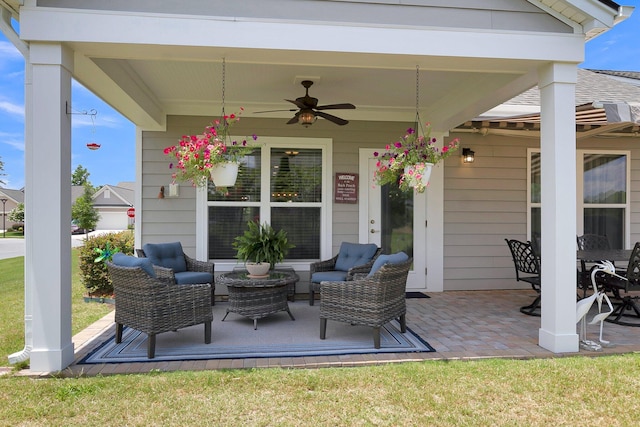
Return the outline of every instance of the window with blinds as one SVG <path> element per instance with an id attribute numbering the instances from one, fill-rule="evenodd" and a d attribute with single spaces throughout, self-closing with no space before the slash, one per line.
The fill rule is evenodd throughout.
<path id="1" fill-rule="evenodd" d="M 296 246 L 287 256 L 288 260 L 319 259 L 322 205 L 323 148 L 288 148 L 267 146 L 256 150 L 245 158 L 239 170 L 238 179 L 235 186 L 227 188 L 215 188 L 211 183 L 208 189 L 208 246 L 210 259 L 232 259 L 236 256 L 232 246 L 234 238 L 246 231 L 248 221 L 255 220 L 265 222 L 264 218 L 270 218 L 270 224 L 276 229 L 284 229 L 288 234 L 288 240 Z M 262 170 L 264 165 L 270 165 L 268 170 Z"/>
<path id="2" fill-rule="evenodd" d="M 578 150 L 577 179 L 577 185 L 582 194 L 577 206 L 578 222 L 577 235 L 588 234 L 606 235 L 612 247 L 621 249 L 625 247 L 625 230 L 626 216 L 628 212 L 628 153 L 600 151 L 598 152 Z M 530 182 L 529 192 L 530 218 L 530 230 L 532 239 L 539 238 L 541 233 L 541 184 L 540 152 L 532 151 L 529 160 Z"/>

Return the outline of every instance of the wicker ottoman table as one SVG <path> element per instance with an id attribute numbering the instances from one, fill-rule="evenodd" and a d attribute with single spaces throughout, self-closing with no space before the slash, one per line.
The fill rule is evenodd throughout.
<path id="1" fill-rule="evenodd" d="M 229 306 L 222 320 L 223 322 L 230 312 L 236 313 L 254 319 L 254 329 L 257 329 L 257 320 L 280 311 L 286 311 L 292 320 L 295 320 L 289 309 L 287 298 L 289 285 L 294 284 L 300 279 L 293 271 L 270 271 L 267 277 L 251 278 L 245 270 L 220 274 L 215 282 L 227 286 L 229 297 Z"/>

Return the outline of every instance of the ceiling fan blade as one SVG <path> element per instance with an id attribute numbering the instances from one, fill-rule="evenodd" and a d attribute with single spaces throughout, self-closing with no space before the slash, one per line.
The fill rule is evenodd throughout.
<path id="1" fill-rule="evenodd" d="M 278 110 L 274 110 L 258 111 L 254 112 L 254 114 L 267 113 L 278 112 L 282 112 L 286 111 L 290 112 L 297 111 L 297 109 L 282 109 Z"/>
<path id="2" fill-rule="evenodd" d="M 299 113 L 297 113 L 294 117 L 289 120 L 286 124 L 294 124 L 298 122 L 299 120 Z"/>
<path id="3" fill-rule="evenodd" d="M 349 123 L 348 121 L 330 114 L 319 111 L 315 111 L 316 116 L 323 117 L 323 118 L 332 122 L 338 125 L 345 125 Z"/>
<path id="4" fill-rule="evenodd" d="M 316 110 L 340 109 L 356 109 L 356 107 L 352 104 L 348 103 L 345 103 L 341 104 L 336 104 L 326 105 L 315 107 Z"/>
<path id="5" fill-rule="evenodd" d="M 287 101 L 292 103 L 302 109 L 303 108 L 308 108 L 308 106 L 301 102 L 297 100 L 292 100 L 284 99 Z"/>

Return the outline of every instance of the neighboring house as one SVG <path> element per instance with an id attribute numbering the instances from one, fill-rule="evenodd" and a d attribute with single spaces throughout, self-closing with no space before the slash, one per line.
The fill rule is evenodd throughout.
<path id="1" fill-rule="evenodd" d="M 4 224 L 7 230 L 16 225 L 21 224 L 13 222 L 8 219 L 9 213 L 20 203 L 24 203 L 24 188 L 19 190 L 12 189 L 0 188 L 0 200 L 6 200 L 0 207 L 0 228 L 1 230 Z"/>
<path id="2" fill-rule="evenodd" d="M 104 185 L 93 196 L 94 206 L 100 217 L 95 230 L 125 230 L 134 224 L 134 218 L 130 218 L 127 214 L 127 211 L 134 206 L 134 183 L 128 182 L 122 182 L 115 185 Z"/>
<path id="3" fill-rule="evenodd" d="M 134 206 L 134 200 L 135 192 L 134 187 L 135 183 L 129 182 L 121 182 L 116 185 L 104 185 L 93 194 L 93 205 L 100 217 L 95 228 L 97 230 L 125 230 L 131 227 L 134 223 L 134 218 L 131 218 L 127 215 L 127 211 Z M 84 192 L 84 186 L 71 186 L 71 191 L 72 205 Z"/>
<path id="4" fill-rule="evenodd" d="M 608 0 L 410 1 L 309 0 L 305 1 L 266 0 L 187 2 L 168 0 L 137 2 L 1 0 L 2 16 L 19 20 L 19 35 L 5 22 L 0 28 L 25 56 L 32 81 L 25 104 L 33 107 L 27 115 L 26 168 L 42 172 L 25 176 L 32 204 L 26 218 L 44 228 L 69 227 L 70 121 L 68 115 L 73 77 L 136 124 L 136 244 L 180 240 L 189 255 L 216 261 L 216 272 L 231 270 L 235 264 L 229 242 L 254 217 L 286 229 L 296 247 L 287 260 L 305 280 L 311 261 L 330 258 L 344 241 L 374 242 L 393 252 L 394 233 L 400 232 L 415 260 L 408 282 L 409 289 L 431 291 L 517 287 L 504 237 L 526 239 L 539 216 L 542 231 L 542 311 L 539 344 L 556 353 L 578 351 L 575 323 L 575 270 L 576 234 L 586 229 L 575 202 L 584 191 L 585 161 L 575 162 L 576 154 L 591 153 L 626 164 L 624 246 L 640 238 L 640 196 L 633 191 L 634 161 L 639 157 L 630 123 L 602 122 L 602 108 L 576 105 L 576 82 L 585 42 L 627 18 L 633 9 Z M 25 349 L 34 372 L 62 369 L 73 360 L 69 304 L 51 304 L 69 291 L 70 248 L 66 250 L 66 234 L 28 235 L 33 250 L 25 258 L 26 267 L 38 263 L 25 286 L 35 289 L 24 310 L 34 324 Z M 237 136 L 258 134 L 259 150 L 248 159 L 239 183 L 225 194 L 197 189 L 183 182 L 178 197 L 157 198 L 158 190 L 172 181 L 164 149 L 184 135 L 199 134 L 223 108 L 228 113 L 245 108 L 241 122 L 233 129 Z M 442 144 L 457 136 L 476 152 L 476 162 L 464 164 L 458 155 L 435 167 L 426 193 L 391 198 L 371 182 L 374 152 L 403 135 L 416 116 L 416 103 L 423 121 L 431 123 L 432 135 Z M 298 110 L 287 100 L 303 96 L 302 80 L 315 81 L 308 94 L 319 99 L 318 104 L 353 103 L 357 109 L 331 111 L 350 122 L 341 127 L 312 114 L 310 126 L 286 125 Z M 319 171 L 318 177 L 293 183 L 307 189 L 301 199 L 281 200 L 273 191 L 281 161 L 302 171 Z M 538 101 L 518 101 L 528 119 L 481 116 L 538 85 Z M 336 173 L 359 174 L 357 203 L 342 203 L 333 196 Z M 600 120 L 576 130 L 575 118 L 584 108 L 593 110 Z M 593 93 L 589 100 L 619 102 Z M 533 178 L 535 198 L 529 194 Z"/>

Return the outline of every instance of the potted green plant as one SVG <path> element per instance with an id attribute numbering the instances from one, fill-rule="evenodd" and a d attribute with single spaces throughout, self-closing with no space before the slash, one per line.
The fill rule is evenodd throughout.
<path id="1" fill-rule="evenodd" d="M 266 275 L 270 269 L 274 269 L 276 264 L 283 261 L 289 249 L 295 247 L 288 242 L 287 233 L 283 229 L 276 231 L 267 223 L 261 224 L 257 221 L 249 221 L 247 230 L 241 235 L 236 237 L 232 244 L 237 253 L 236 258 L 244 262 L 249 274 L 255 276 Z M 257 270 L 253 268 L 258 265 Z"/>

